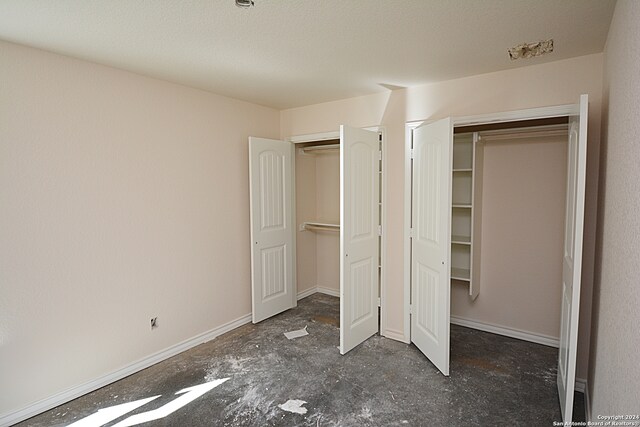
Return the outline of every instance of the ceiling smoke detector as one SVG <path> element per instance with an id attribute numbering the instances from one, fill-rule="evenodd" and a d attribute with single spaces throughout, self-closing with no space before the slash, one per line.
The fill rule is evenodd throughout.
<path id="1" fill-rule="evenodd" d="M 548 39 L 550 40 L 546 40 L 533 43 L 524 43 L 513 47 L 508 50 L 509 56 L 511 60 L 521 59 L 534 57 L 542 55 L 548 53 L 553 52 L 553 39 Z"/>
<path id="2" fill-rule="evenodd" d="M 245 8 L 249 8 L 255 5 L 253 0 L 235 0 L 235 3 L 237 7 Z"/>

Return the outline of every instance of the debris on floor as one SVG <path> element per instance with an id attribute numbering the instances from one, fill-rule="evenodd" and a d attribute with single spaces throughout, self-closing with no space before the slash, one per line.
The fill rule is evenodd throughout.
<path id="1" fill-rule="evenodd" d="M 286 332 L 284 333 L 285 337 L 289 339 L 289 340 L 297 338 L 308 335 L 307 329 L 306 325 L 303 329 Z"/>
<path id="2" fill-rule="evenodd" d="M 338 328 L 339 328 L 340 324 L 340 322 L 339 318 L 321 315 L 317 315 L 317 316 L 312 317 L 311 321 L 323 323 L 334 326 Z"/>
<path id="3" fill-rule="evenodd" d="M 308 409 L 302 406 L 307 403 L 306 401 L 294 399 L 291 399 L 283 404 L 278 405 L 278 407 L 285 411 L 300 414 L 306 414 Z"/>

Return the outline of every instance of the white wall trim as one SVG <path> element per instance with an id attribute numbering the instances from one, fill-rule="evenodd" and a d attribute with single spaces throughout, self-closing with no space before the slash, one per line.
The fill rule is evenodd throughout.
<path id="1" fill-rule="evenodd" d="M 503 326 L 489 323 L 481 322 L 471 319 L 451 315 L 450 318 L 450 323 L 470 328 L 501 335 L 536 343 L 557 348 L 559 347 L 559 338 L 546 335 Z"/>
<path id="2" fill-rule="evenodd" d="M 302 291 L 297 294 L 297 299 L 298 301 L 302 299 L 312 295 L 316 293 L 320 293 L 336 297 L 340 296 L 339 290 L 331 288 L 318 286 Z"/>
<path id="3" fill-rule="evenodd" d="M 317 288 L 317 292 L 320 293 L 336 297 L 340 297 L 340 291 L 332 288 L 322 287 L 323 286 L 318 286 Z"/>
<path id="4" fill-rule="evenodd" d="M 587 380 L 585 379 L 580 378 L 576 378 L 575 382 L 575 386 L 574 390 L 581 393 L 585 394 L 586 392 Z"/>
<path id="5" fill-rule="evenodd" d="M 320 141 L 338 139 L 340 139 L 340 131 L 331 131 L 329 132 L 324 132 L 320 133 L 310 134 L 291 136 L 288 138 L 286 140 L 295 144 L 302 143 Z"/>
<path id="6" fill-rule="evenodd" d="M 579 114 L 579 104 L 568 104 L 562 105 L 543 107 L 528 109 L 468 116 L 453 117 L 454 126 L 482 125 L 484 124 L 497 123 L 536 119 L 569 116 Z"/>
<path id="7" fill-rule="evenodd" d="M 119 380 L 178 354 L 196 346 L 209 341 L 225 333 L 251 322 L 252 314 L 248 314 L 229 322 L 162 350 L 114 371 L 82 384 L 75 386 L 29 405 L 21 409 L 0 416 L 0 426 L 4 427 L 12 425 L 58 406 Z"/>
<path id="8" fill-rule="evenodd" d="M 317 291 L 317 287 L 313 287 L 311 288 L 297 293 L 297 299 L 298 301 L 311 295 L 316 293 Z"/>
<path id="9" fill-rule="evenodd" d="M 579 114 L 579 104 L 568 104 L 561 105 L 528 109 L 485 114 L 466 116 L 452 117 L 454 127 L 463 126 L 492 124 L 495 123 L 502 123 L 525 120 L 530 120 L 569 116 Z M 405 124 L 408 128 L 413 129 L 424 123 L 429 123 L 436 120 L 427 119 L 408 122 Z"/>

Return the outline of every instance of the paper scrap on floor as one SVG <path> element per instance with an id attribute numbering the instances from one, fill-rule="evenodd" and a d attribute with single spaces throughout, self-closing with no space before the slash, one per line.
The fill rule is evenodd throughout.
<path id="1" fill-rule="evenodd" d="M 290 340 L 296 338 L 297 338 L 308 335 L 307 329 L 306 325 L 303 329 L 286 332 L 284 333 L 285 337 L 289 339 Z"/>
<path id="2" fill-rule="evenodd" d="M 283 404 L 278 405 L 282 410 L 303 415 L 307 413 L 307 408 L 301 406 L 308 402 L 301 400 L 296 399 L 292 400 L 291 399 Z"/>

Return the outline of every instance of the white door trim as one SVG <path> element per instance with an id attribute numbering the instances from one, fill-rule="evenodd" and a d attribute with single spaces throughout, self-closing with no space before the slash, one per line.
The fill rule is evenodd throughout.
<path id="1" fill-rule="evenodd" d="M 403 270 L 403 324 L 404 328 L 401 341 L 410 344 L 410 319 L 411 265 L 410 261 L 411 245 L 410 233 L 411 223 L 411 161 L 412 131 L 421 124 L 438 120 L 435 118 L 408 122 L 405 125 L 405 159 L 404 206 L 404 226 L 403 251 L 404 255 Z M 561 105 L 492 113 L 468 116 L 453 117 L 454 127 L 526 120 L 541 119 L 574 115 L 580 112 L 580 104 Z M 400 334 L 395 334 L 400 338 Z"/>
<path id="2" fill-rule="evenodd" d="M 290 136 L 284 140 L 295 144 L 320 141 L 329 140 L 340 139 L 340 131 L 332 131 L 328 132 Z"/>

